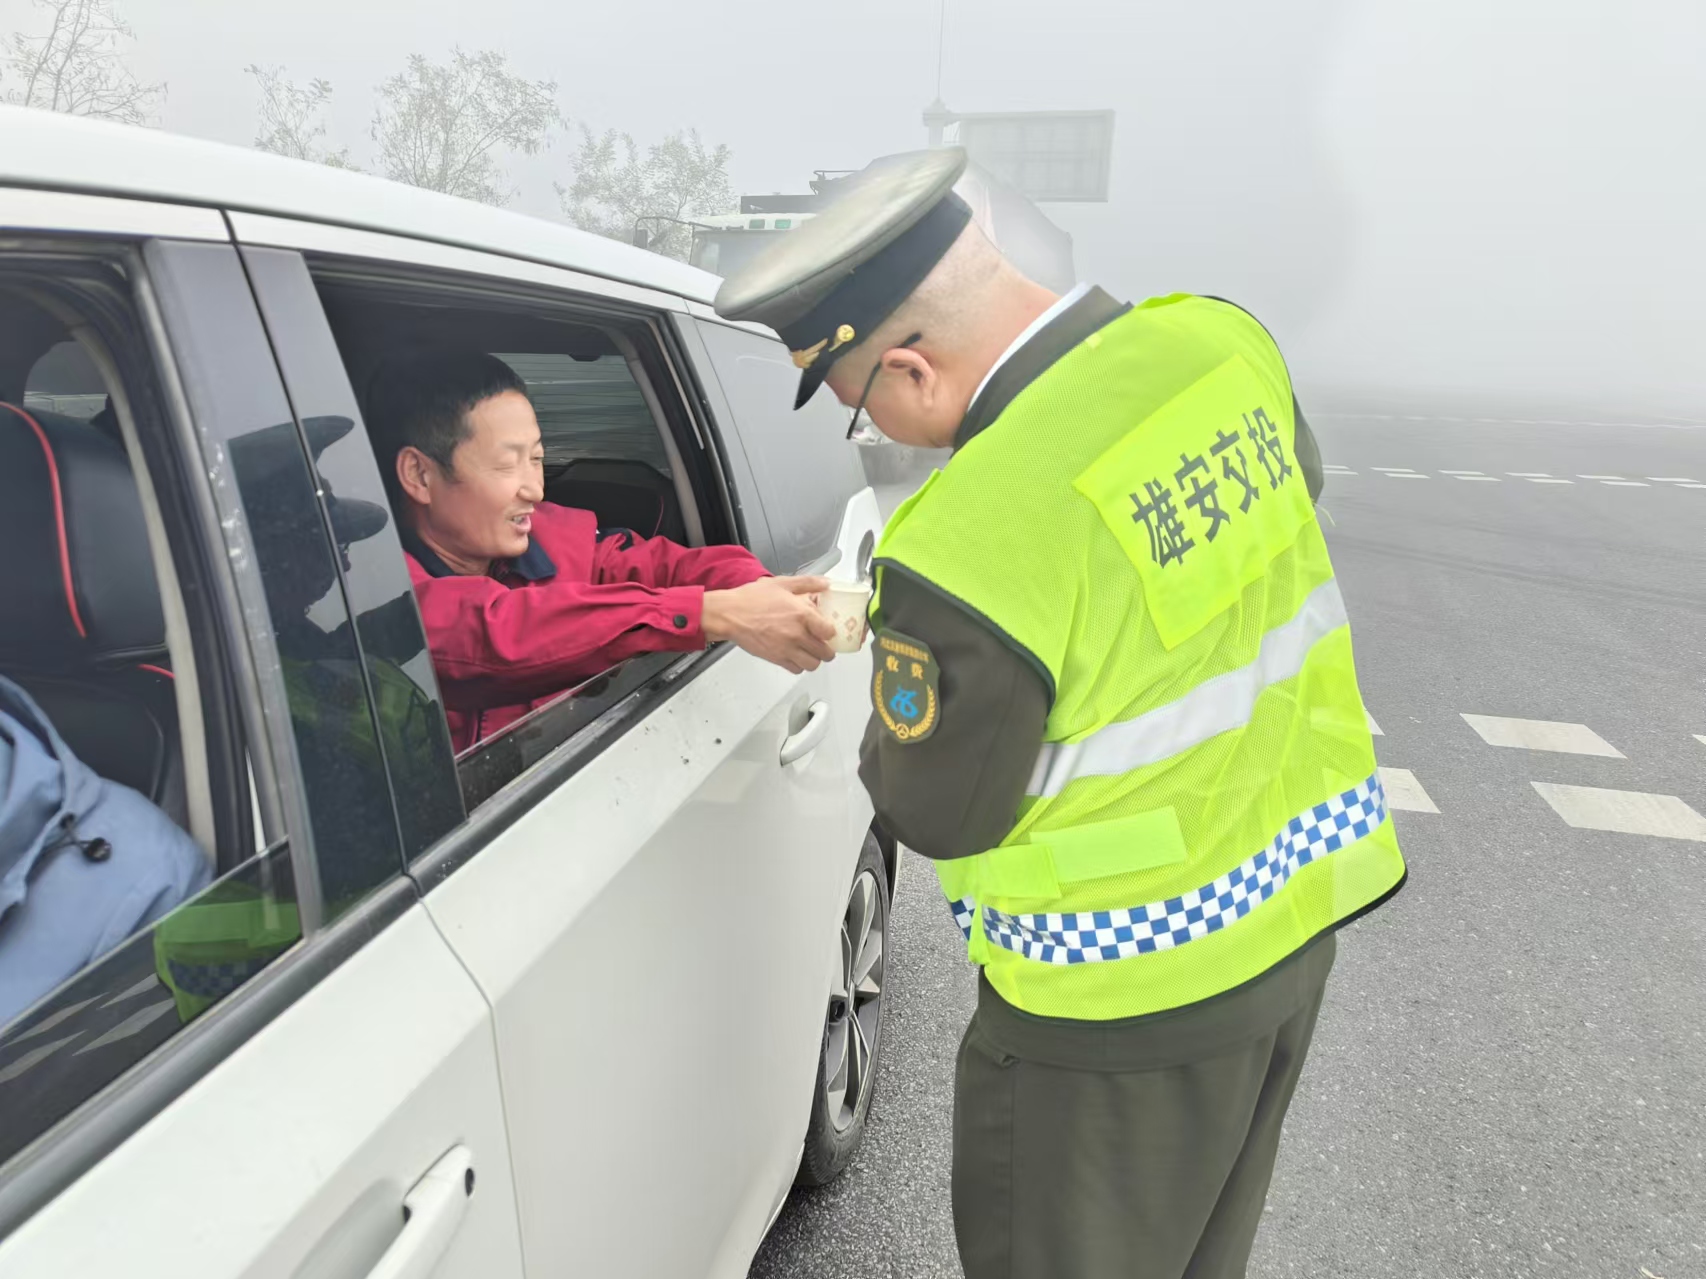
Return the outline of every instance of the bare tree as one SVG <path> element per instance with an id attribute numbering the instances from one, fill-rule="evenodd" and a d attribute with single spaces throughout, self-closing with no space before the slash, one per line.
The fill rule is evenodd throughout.
<path id="1" fill-rule="evenodd" d="M 150 122 L 153 108 L 164 95 L 165 84 L 142 85 L 124 62 L 118 43 L 135 38 L 132 29 L 115 14 L 114 0 L 34 0 L 33 8 L 48 14 L 47 32 L 36 36 L 17 31 L 5 40 L 4 59 L 14 78 L 4 98 L 12 104 L 136 124 Z"/>
<path id="2" fill-rule="evenodd" d="M 334 152 L 319 144 L 328 129 L 320 115 L 332 96 L 332 85 L 327 81 L 316 77 L 305 89 L 285 78 L 283 68 L 251 64 L 244 72 L 256 78 L 262 93 L 260 108 L 261 127 L 254 144 L 258 149 L 280 155 L 322 163 L 335 168 L 355 169 L 346 147 Z"/>
<path id="3" fill-rule="evenodd" d="M 380 85 L 381 104 L 372 126 L 384 175 L 401 182 L 491 204 L 505 204 L 513 193 L 505 189 L 496 154 L 506 150 L 535 155 L 546 143 L 551 128 L 563 120 L 555 101 L 556 83 L 547 81 L 531 82 L 509 71 L 504 56 L 490 50 L 470 55 L 456 48 L 448 65 L 433 64 L 420 54 L 410 56 L 406 70 Z"/>
<path id="4" fill-rule="evenodd" d="M 727 169 L 732 152 L 725 144 L 708 150 L 696 131 L 672 134 L 649 148 L 643 158 L 632 136 L 612 129 L 598 138 L 583 126 L 573 185 L 556 188 L 565 214 L 576 226 L 613 238 L 630 241 L 637 226 L 647 231 L 652 250 L 685 261 L 691 248 L 691 229 L 683 224 L 694 217 L 730 211 L 736 205 Z"/>

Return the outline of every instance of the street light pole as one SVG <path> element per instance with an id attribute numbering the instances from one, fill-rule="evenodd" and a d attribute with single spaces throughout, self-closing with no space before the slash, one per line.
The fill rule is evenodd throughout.
<path id="1" fill-rule="evenodd" d="M 945 28 L 946 0 L 940 0 L 939 15 L 938 60 L 935 100 L 925 110 L 923 120 L 929 130 L 928 143 L 929 148 L 937 148 L 943 145 L 944 128 L 955 120 L 942 99 L 942 76 L 945 42 Z"/>

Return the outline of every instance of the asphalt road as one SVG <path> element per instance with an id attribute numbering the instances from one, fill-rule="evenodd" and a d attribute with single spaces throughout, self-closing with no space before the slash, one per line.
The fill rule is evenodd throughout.
<path id="1" fill-rule="evenodd" d="M 1314 422 L 1330 466 L 1323 516 L 1350 613 L 1381 766 L 1413 774 L 1420 810 L 1395 813 L 1412 880 L 1394 902 L 1345 933 L 1312 1054 L 1290 1117 L 1250 1275 L 1414 1279 L 1522 1279 L 1526 1275 L 1679 1279 L 1706 1276 L 1706 842 L 1679 837 L 1706 808 L 1706 679 L 1706 486 L 1706 428 L 1322 416 Z M 927 864 L 909 853 L 896 900 L 887 1025 L 870 1134 L 855 1164 L 835 1186 L 791 1199 L 750 1273 L 754 1276 L 959 1276 L 947 1200 L 953 1054 L 973 1001 L 974 979 Z M 1582 724 L 1615 756 L 1490 745 L 1463 714 Z M 1617 825 L 1645 812 L 1672 821 L 1673 837 L 1572 827 L 1533 783 L 1673 797 L 1591 807 L 1575 820 Z"/>

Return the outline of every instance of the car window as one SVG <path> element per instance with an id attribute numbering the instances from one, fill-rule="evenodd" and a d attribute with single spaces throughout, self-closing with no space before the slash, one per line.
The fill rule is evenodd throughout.
<path id="1" fill-rule="evenodd" d="M 374 420 L 373 391 L 392 357 L 422 348 L 494 356 L 522 379 L 539 422 L 545 450 L 544 500 L 591 514 L 598 539 L 665 538 L 682 546 L 735 540 L 714 476 L 718 463 L 677 392 L 664 339 L 654 322 L 601 314 L 592 298 L 507 295 L 502 281 L 489 281 L 478 295 L 470 281 L 375 281 L 345 275 L 333 264 L 311 264 L 324 316 L 350 385 L 364 389 L 364 425 Z M 438 670 L 463 804 L 471 813 L 617 703 L 691 657 L 674 651 L 642 654 L 620 669 L 581 671 L 558 687 L 541 686 L 502 696 L 483 691 L 463 670 L 454 681 Z M 368 434 L 381 473 L 395 466 L 395 443 Z M 448 565 L 418 561 L 422 575 L 449 572 Z M 546 572 L 553 577 L 569 568 L 552 563 Z"/>
<path id="2" fill-rule="evenodd" d="M 538 418 L 545 449 L 547 476 L 559 475 L 572 463 L 587 459 L 625 458 L 642 462 L 666 476 L 670 473 L 669 459 L 652 414 L 624 356 L 612 352 L 591 357 L 548 352 L 497 352 L 493 352 L 524 379 Z"/>
<path id="3" fill-rule="evenodd" d="M 250 642 L 261 646 L 262 660 L 277 662 L 288 721 L 287 759 L 293 757 L 301 787 L 296 814 L 311 834 L 314 866 L 327 920 L 336 919 L 404 870 L 399 824 L 384 763 L 384 745 L 374 728 L 368 675 L 350 609 L 345 567 L 388 522 L 385 509 L 355 498 L 329 503 L 336 482 L 317 468 L 332 469 L 334 446 L 358 428 L 348 419 L 296 417 L 285 391 L 242 264 L 229 246 L 157 241 L 148 246 L 148 265 L 175 348 L 222 522 L 257 568 L 263 598 L 250 601 Z"/>
<path id="4" fill-rule="evenodd" d="M 702 322 L 698 325 L 718 378 L 735 414 L 735 423 L 756 476 L 775 548 L 773 571 L 792 572 L 822 556 L 832 547 L 847 500 L 866 486 L 859 446 L 845 440 L 850 414 L 824 387 L 799 411 L 792 410 L 800 373 L 778 341 L 722 324 Z"/>
<path id="5" fill-rule="evenodd" d="M 455 788 L 444 784 L 453 767 L 440 694 L 380 471 L 368 442 L 356 396 L 333 341 L 306 265 L 298 253 L 246 248 L 244 258 L 295 412 L 305 422 L 349 424 L 346 432 L 327 442 L 316 461 L 321 503 L 329 527 L 352 522 L 350 511 L 367 519 L 366 536 L 342 547 L 342 580 L 364 671 L 371 711 L 381 727 L 382 754 L 392 784 L 405 855 L 412 859 L 461 821 L 465 812 Z M 322 602 L 309 616 L 327 621 L 328 602 Z M 334 613 L 342 602 L 330 601 Z"/>
<path id="6" fill-rule="evenodd" d="M 262 849 L 241 753 L 219 749 L 230 710 L 218 693 L 225 683 L 208 652 L 193 562 L 160 564 L 137 475 L 142 469 L 109 393 L 140 409 L 152 400 L 144 378 L 110 386 L 89 353 L 32 301 L 43 278 L 63 286 L 71 268 L 18 253 L 0 255 L 0 333 L 27 348 L 0 352 L 0 368 L 30 368 L 22 384 L 0 382 L 0 535 L 9 549 L 0 622 L 0 1164 L 7 1160 L 291 949 L 301 938 L 297 886 L 285 844 Z M 97 324 L 109 353 L 144 350 L 137 322 L 119 323 L 108 310 Z M 179 583 L 191 618 L 192 643 L 167 633 L 165 582 Z M 123 278 L 89 263 L 91 282 L 122 294 Z"/>

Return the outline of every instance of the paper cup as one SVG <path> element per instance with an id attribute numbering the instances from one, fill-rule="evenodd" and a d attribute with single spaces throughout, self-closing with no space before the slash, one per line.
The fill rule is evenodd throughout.
<path id="1" fill-rule="evenodd" d="M 865 640 L 867 611 L 872 597 L 872 587 L 866 583 L 850 583 L 836 582 L 828 590 L 813 596 L 814 604 L 818 611 L 835 625 L 837 634 L 829 641 L 832 649 L 840 654 L 859 651 Z"/>

